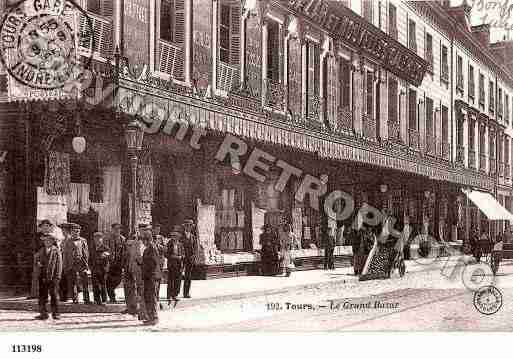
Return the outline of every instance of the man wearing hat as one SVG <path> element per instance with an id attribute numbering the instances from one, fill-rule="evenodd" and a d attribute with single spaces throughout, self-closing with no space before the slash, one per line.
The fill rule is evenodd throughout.
<path id="1" fill-rule="evenodd" d="M 58 294 L 59 282 L 61 278 L 62 268 L 62 256 L 60 251 L 57 246 L 57 240 L 53 235 L 47 234 L 42 237 L 44 245 L 38 252 L 38 258 L 36 264 L 39 269 L 39 307 L 40 315 L 37 316 L 36 319 L 44 320 L 48 319 L 48 314 L 46 306 L 48 299 L 48 295 L 50 295 L 52 316 L 55 320 L 59 319 L 58 306 Z"/>
<path id="2" fill-rule="evenodd" d="M 84 303 L 91 304 L 88 287 L 89 257 L 89 251 L 86 239 L 80 236 L 81 226 L 75 223 L 69 225 L 71 231 L 69 240 L 66 241 L 66 245 L 63 250 L 64 262 L 66 265 L 64 269 L 68 280 L 68 292 L 72 293 L 73 302 L 78 304 L 78 286 L 80 281 L 82 289 Z"/>
<path id="3" fill-rule="evenodd" d="M 159 257 L 159 265 L 161 272 L 163 271 L 166 259 L 166 246 L 164 237 L 160 233 L 161 229 L 161 225 L 158 223 L 152 223 L 151 226 L 153 241 L 157 249 Z M 161 281 L 160 279 L 157 284 L 157 288 L 156 293 L 157 297 L 157 301 L 159 301 L 159 297 Z M 160 308 L 162 310 L 162 304 L 161 306 L 159 302 Z"/>
<path id="4" fill-rule="evenodd" d="M 145 246 L 142 261 L 142 271 L 144 296 L 147 318 L 143 323 L 147 325 L 156 325 L 158 322 L 158 308 L 156 291 L 159 289 L 157 285 L 161 278 L 160 261 L 158 252 L 156 246 L 153 242 L 151 230 L 146 229 L 141 232 L 142 239 Z"/>
<path id="5" fill-rule="evenodd" d="M 110 250 L 110 255 L 111 253 L 109 270 L 107 276 L 107 293 L 111 303 L 116 303 L 115 289 L 120 285 L 122 277 L 122 270 L 123 250 L 126 239 L 121 233 L 121 224 L 115 222 L 111 227 L 111 231 L 105 240 L 105 244 Z"/>
<path id="6" fill-rule="evenodd" d="M 183 235 L 184 257 L 184 291 L 183 289 L 184 298 L 190 298 L 190 290 L 193 270 L 199 245 L 195 231 L 195 225 L 193 219 L 188 219 L 184 221 L 183 227 L 184 231 Z"/>
<path id="7" fill-rule="evenodd" d="M 34 256 L 32 278 L 31 291 L 30 298 L 38 298 L 39 294 L 39 266 L 37 266 L 38 257 L 40 249 L 44 247 L 43 237 L 51 233 L 53 225 L 51 221 L 47 219 L 43 219 L 40 223 L 38 227 L 37 232 L 33 240 L 33 250 Z"/>
<path id="8" fill-rule="evenodd" d="M 171 299 L 173 299 L 175 307 L 178 301 L 177 297 L 180 292 L 182 271 L 183 271 L 184 248 L 181 242 L 183 230 L 181 226 L 174 226 L 170 234 L 170 240 L 167 245 L 167 249 L 166 253 L 167 261 L 168 277 L 167 296 L 168 304 L 170 304 Z"/>
<path id="9" fill-rule="evenodd" d="M 261 246 L 260 255 L 261 253 L 262 275 L 266 276 L 270 276 L 278 274 L 279 260 L 279 246 L 277 240 L 277 236 L 272 227 L 268 222 L 262 227 L 263 233 L 260 234 L 259 241 Z"/>
<path id="10" fill-rule="evenodd" d="M 146 311 L 145 311 L 142 274 L 141 269 L 144 246 L 141 239 L 143 235 L 132 235 L 125 241 L 123 255 L 122 266 L 124 270 L 124 285 L 125 299 L 127 306 L 125 313 L 133 315 L 139 314 L 139 320 L 146 320 Z M 139 225 L 139 232 L 145 231 L 146 226 Z"/>
<path id="11" fill-rule="evenodd" d="M 60 295 L 60 301 L 65 303 L 68 299 L 68 282 L 65 271 L 63 270 L 61 277 L 60 283 L 60 287 L 59 291 Z M 71 223 L 65 222 L 59 225 L 62 231 L 64 237 L 62 242 L 61 243 L 61 253 L 63 252 L 66 245 L 66 242 L 69 240 L 71 231 L 70 224 Z M 63 268 L 66 266 L 64 262 L 64 256 L 63 259 Z"/>
<path id="12" fill-rule="evenodd" d="M 101 305 L 107 301 L 107 272 L 108 274 L 111 255 L 110 249 L 105 244 L 103 238 L 103 233 L 99 232 L 95 232 L 93 235 L 93 248 L 90 248 L 91 266 L 93 290 L 93 296 L 96 304 Z"/>

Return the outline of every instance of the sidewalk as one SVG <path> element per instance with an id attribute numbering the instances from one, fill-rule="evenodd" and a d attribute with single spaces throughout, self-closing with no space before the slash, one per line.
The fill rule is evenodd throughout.
<path id="1" fill-rule="evenodd" d="M 277 294 L 300 289 L 323 288 L 349 283 L 358 282 L 358 277 L 354 275 L 352 267 L 343 267 L 331 271 L 315 270 L 293 272 L 290 278 L 280 276 L 274 277 L 254 276 L 238 277 L 204 280 L 196 280 L 192 282 L 191 299 L 183 299 L 180 294 L 177 308 L 189 307 L 204 304 L 223 302 L 233 300 Z M 70 302 L 60 303 L 60 312 L 65 313 L 119 313 L 126 309 L 124 302 L 120 300 L 119 304 L 93 305 L 87 305 L 82 303 L 74 304 Z M 16 297 L 4 298 L 0 297 L 0 310 L 15 310 L 38 311 L 37 299 L 27 299 L 23 297 Z M 430 265 L 420 265 L 413 261 L 406 261 L 407 273 L 434 270 L 436 266 Z M 167 284 L 161 284 L 160 298 L 163 305 L 167 304 L 166 296 Z M 116 290 L 118 300 L 124 299 L 124 292 L 121 287 Z M 92 291 L 90 294 L 92 300 Z"/>

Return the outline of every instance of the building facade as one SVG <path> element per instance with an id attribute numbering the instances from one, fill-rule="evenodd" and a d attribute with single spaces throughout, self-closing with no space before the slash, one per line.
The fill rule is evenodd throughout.
<path id="1" fill-rule="evenodd" d="M 12 91 L 15 85 L 4 72 L 1 76 L 0 156 L 7 153 L 0 167 L 0 237 L 2 278 L 12 278 L 11 272 L 30 273 L 30 240 L 38 221 L 49 216 L 56 222 L 72 221 L 82 223 L 87 235 L 118 221 L 130 227 L 131 212 L 135 209 L 137 222 L 160 222 L 165 233 L 188 217 L 197 220 L 201 246 L 198 277 L 251 273 L 258 261 L 259 235 L 265 221 L 289 220 L 302 246 L 295 254 L 299 268 L 315 266 L 321 259 L 321 233 L 327 226 L 350 226 L 356 219 L 358 210 L 366 203 L 397 219 L 398 227 L 410 222 L 416 234 L 425 233 L 447 241 L 467 241 L 471 225 L 484 223 L 481 214 L 466 198 L 461 189 L 472 189 L 490 193 L 511 210 L 511 127 L 513 90 L 511 74 L 478 39 L 480 28 L 465 26 L 467 8 L 449 8 L 444 2 L 340 1 L 124 0 L 79 0 L 89 20 L 82 13 L 76 26 L 84 31 L 92 24 L 93 36 L 80 41 L 80 52 L 93 55 L 90 67 L 95 78 L 79 99 L 49 99 Z M 138 160 L 136 201 L 131 190 L 131 169 L 126 150 L 124 127 L 136 114 L 145 126 L 144 144 Z M 345 220 L 334 221 L 322 209 L 330 193 L 337 190 L 349 193 L 356 209 Z M 227 140 L 240 151 L 238 157 L 223 156 L 222 147 Z M 82 154 L 71 146 L 75 137 L 84 137 L 88 144 Z M 339 241 L 336 253 L 342 261 L 349 253 L 345 244 Z M 263 160 L 255 172 L 255 159 Z"/>

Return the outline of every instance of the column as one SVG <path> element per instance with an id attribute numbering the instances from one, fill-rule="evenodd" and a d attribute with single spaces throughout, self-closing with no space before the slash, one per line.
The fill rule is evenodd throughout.
<path id="1" fill-rule="evenodd" d="M 361 57 L 356 59 L 353 63 L 354 67 L 353 76 L 353 89 L 352 93 L 353 109 L 353 118 L 354 130 L 358 135 L 362 135 L 363 127 L 362 119 L 363 113 L 363 104 L 364 95 L 363 78 L 365 70 L 363 64 L 363 60 Z"/>

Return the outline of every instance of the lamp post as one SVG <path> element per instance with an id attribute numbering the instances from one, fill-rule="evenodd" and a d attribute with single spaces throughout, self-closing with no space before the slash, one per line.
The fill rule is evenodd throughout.
<path id="1" fill-rule="evenodd" d="M 136 232 L 136 212 L 137 208 L 136 204 L 137 190 L 137 175 L 138 155 L 142 148 L 144 133 L 140 124 L 135 118 L 126 126 L 125 133 L 127 152 L 129 158 L 131 173 L 131 190 L 132 194 L 131 199 L 131 209 L 130 213 L 131 217 L 130 222 L 130 231 L 133 236 Z"/>

